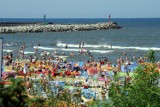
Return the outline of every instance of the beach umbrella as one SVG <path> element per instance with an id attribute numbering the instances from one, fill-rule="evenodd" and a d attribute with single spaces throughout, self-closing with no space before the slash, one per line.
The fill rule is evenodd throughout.
<path id="1" fill-rule="evenodd" d="M 98 72 L 98 71 L 96 67 L 90 67 L 87 71 L 88 75 L 93 76 L 99 73 Z"/>
<path id="2" fill-rule="evenodd" d="M 84 62 L 83 61 L 79 61 L 78 64 L 78 65 L 80 68 L 84 66 Z"/>

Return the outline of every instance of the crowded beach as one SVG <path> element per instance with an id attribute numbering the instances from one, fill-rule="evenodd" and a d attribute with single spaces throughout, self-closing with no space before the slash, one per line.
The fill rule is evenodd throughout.
<path id="1" fill-rule="evenodd" d="M 85 55 L 89 57 L 89 60 L 83 60 L 79 59 L 78 61 L 68 61 L 67 58 L 70 57 L 74 57 L 75 52 L 71 52 L 67 57 L 65 51 L 58 55 L 56 50 L 49 54 L 47 51 L 41 51 L 38 49 L 39 43 L 35 50 L 34 55 L 27 56 L 24 54 L 26 45 L 24 43 L 20 48 L 18 56 L 14 57 L 13 53 L 11 52 L 4 54 L 3 59 L 3 64 L 2 81 L 10 84 L 10 78 L 18 78 L 23 80 L 26 84 L 26 92 L 29 97 L 40 96 L 47 99 L 47 95 L 46 90 L 51 89 L 55 96 L 57 96 L 67 91 L 72 94 L 80 93 L 81 99 L 79 102 L 83 102 L 84 103 L 96 100 L 96 99 L 100 99 L 100 100 L 109 98 L 108 94 L 108 90 L 112 82 L 114 82 L 114 76 L 118 75 L 121 81 L 119 83 L 120 85 L 124 85 L 124 83 L 128 83 L 132 82 L 132 77 L 134 74 L 134 72 L 139 65 L 151 65 L 147 62 L 147 58 L 145 56 L 141 57 L 137 57 L 133 55 L 132 59 L 128 58 L 126 51 L 121 54 L 123 55 L 118 57 L 116 63 L 114 64 L 106 57 L 99 57 L 98 59 L 94 59 L 94 57 L 90 51 L 85 48 L 84 42 L 79 43 L 79 51 L 78 55 L 82 56 Z M 157 61 L 156 68 L 159 73 L 160 71 L 160 63 Z M 33 93 L 34 89 L 38 89 L 37 94 Z M 66 43 L 65 49 L 69 48 Z"/>

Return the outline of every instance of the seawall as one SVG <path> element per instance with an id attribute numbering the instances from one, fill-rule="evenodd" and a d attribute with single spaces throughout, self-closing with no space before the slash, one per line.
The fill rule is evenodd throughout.
<path id="1" fill-rule="evenodd" d="M 41 23 L 37 24 L 20 24 L 15 25 L 13 24 L 9 26 L 7 25 L 8 26 L 3 25 L 5 26 L 0 26 L 0 33 L 22 33 L 39 32 L 54 32 L 71 31 L 86 31 L 93 30 L 110 29 L 118 29 L 122 27 L 118 26 L 116 22 L 100 22 L 102 23 L 92 24 L 39 24 Z"/>

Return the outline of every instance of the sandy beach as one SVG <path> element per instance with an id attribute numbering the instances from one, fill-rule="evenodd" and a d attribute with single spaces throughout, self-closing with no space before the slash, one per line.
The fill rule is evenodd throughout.
<path id="1" fill-rule="evenodd" d="M 32 80 L 33 88 L 32 86 L 33 89 L 37 87 L 39 88 L 39 95 L 37 94 L 36 96 L 41 96 L 45 98 L 47 98 L 46 92 L 45 90 L 49 88 L 50 89 L 56 93 L 58 93 L 61 91 L 54 91 L 62 87 L 63 89 L 62 93 L 66 89 L 72 92 L 77 92 L 78 88 L 81 92 L 82 100 L 86 103 L 93 100 L 97 99 L 100 100 L 104 99 L 108 99 L 108 87 L 109 89 L 111 83 L 114 82 L 114 76 L 118 75 L 121 80 L 119 83 L 120 85 L 124 85 L 124 81 L 126 81 L 127 74 L 129 74 L 131 79 L 134 74 L 134 72 L 139 65 L 148 65 L 150 64 L 146 62 L 146 57 L 141 57 L 137 59 L 136 58 L 130 59 L 126 56 L 126 52 L 121 58 L 117 58 L 117 62 L 118 63 L 114 64 L 105 58 L 101 59 L 97 61 L 92 58 L 91 53 L 83 52 L 80 53 L 80 55 L 86 54 L 86 55 L 90 56 L 90 60 L 80 60 L 72 62 L 71 61 L 67 61 L 67 57 L 63 56 L 59 56 L 54 53 L 51 55 L 46 53 L 48 52 L 43 50 L 41 54 L 42 58 L 41 60 L 37 56 L 38 47 L 36 51 L 35 49 L 35 54 L 34 56 L 30 55 L 26 60 L 24 53 L 25 48 L 23 44 L 22 48 L 21 52 L 22 52 L 19 57 L 14 58 L 12 52 L 9 52 L 9 54 L 6 54 L 2 57 L 4 58 L 2 75 L 3 81 L 9 81 L 10 77 L 16 78 L 20 78 L 25 81 L 26 81 L 27 77 L 31 83 Z M 29 91 L 28 94 L 30 97 L 34 95 Z M 160 67 L 158 64 L 157 68 L 160 72 L 159 66 Z M 41 81 L 37 85 L 36 81 Z M 45 87 L 42 86 L 45 85 Z M 125 59 L 123 58 L 126 57 Z M 49 87 L 46 86 L 51 86 Z"/>

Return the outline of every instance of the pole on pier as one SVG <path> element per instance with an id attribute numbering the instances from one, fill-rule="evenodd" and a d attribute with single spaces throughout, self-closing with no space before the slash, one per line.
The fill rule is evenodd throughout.
<path id="1" fill-rule="evenodd" d="M 46 22 L 46 15 L 44 14 L 43 18 L 44 16 L 44 22 Z"/>
<path id="2" fill-rule="evenodd" d="M 112 21 L 111 20 L 111 15 L 109 13 L 108 22 Z"/>

